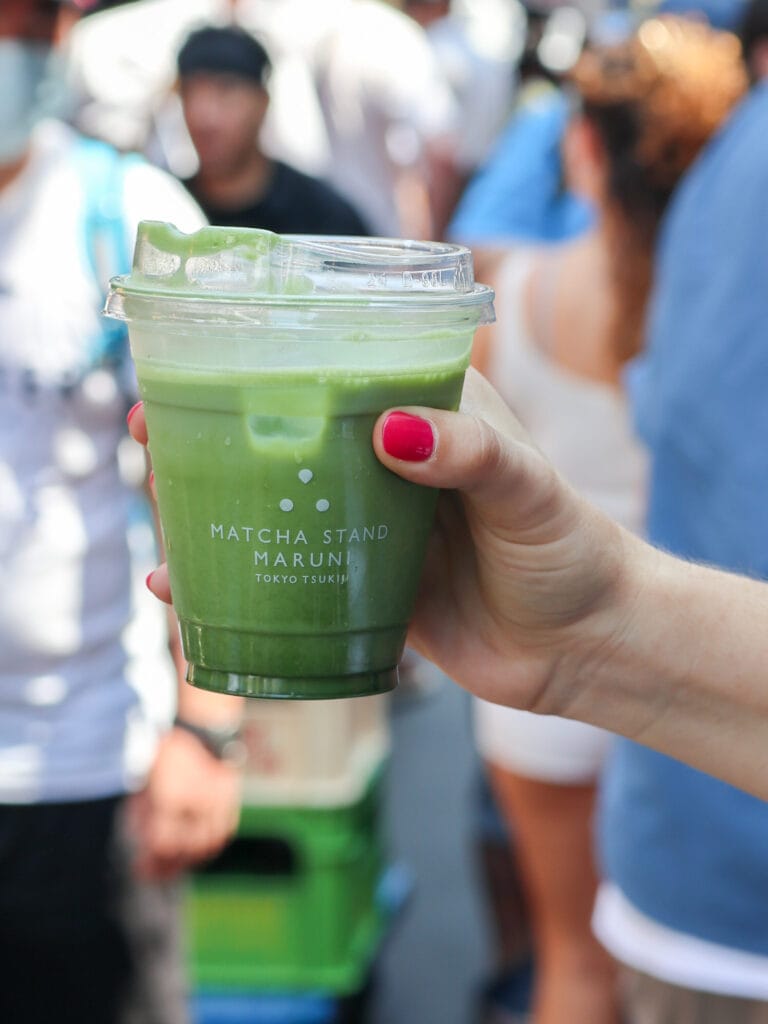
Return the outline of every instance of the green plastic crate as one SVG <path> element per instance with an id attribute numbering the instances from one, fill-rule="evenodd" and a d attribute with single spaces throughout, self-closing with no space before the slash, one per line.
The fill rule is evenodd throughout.
<path id="1" fill-rule="evenodd" d="M 187 892 L 186 907 L 190 970 L 195 986 L 206 988 L 297 991 L 310 990 L 344 994 L 356 991 L 364 982 L 386 925 L 386 912 L 379 904 L 375 895 L 384 867 L 380 830 L 381 771 L 376 773 L 362 798 L 349 806 L 318 808 L 280 807 L 244 807 L 237 838 L 219 859 L 192 876 Z"/>

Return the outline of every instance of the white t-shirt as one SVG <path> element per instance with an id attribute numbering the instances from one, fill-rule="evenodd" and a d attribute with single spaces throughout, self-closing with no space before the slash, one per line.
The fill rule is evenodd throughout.
<path id="1" fill-rule="evenodd" d="M 768 1001 L 768 957 L 707 941 L 668 927 L 642 913 L 614 883 L 604 882 L 599 887 L 592 923 L 593 931 L 604 946 L 616 959 L 638 970 L 671 984 L 704 992 L 721 994 L 729 997 Z"/>
<path id="2" fill-rule="evenodd" d="M 104 299 L 87 257 L 82 172 L 77 136 L 63 124 L 48 121 L 36 130 L 29 165 L 0 196 L 0 622 L 0 802 L 67 801 L 116 794 L 138 786 L 150 763 L 159 721 L 170 712 L 174 687 L 162 609 L 150 598 L 139 610 L 135 599 L 145 600 L 142 586 L 133 590 L 127 533 L 136 497 L 121 477 L 118 461 L 128 400 L 118 371 L 96 363 L 94 354 L 103 335 L 99 311 Z M 157 169 L 133 161 L 125 167 L 122 192 L 126 243 L 130 245 L 141 218 L 170 220 L 186 231 L 202 225 L 202 215 L 182 187 Z M 146 551 L 139 519 L 131 540 Z"/>
<path id="3" fill-rule="evenodd" d="M 633 434 L 625 397 L 611 386 L 580 377 L 556 365 L 529 336 L 522 314 L 524 286 L 533 262 L 529 252 L 517 252 L 507 258 L 500 272 L 496 304 L 498 327 L 487 376 L 529 431 L 541 450 L 580 493 L 616 521 L 637 533 L 642 530 L 646 498 L 647 458 L 644 450 Z M 551 716 L 542 716 L 481 701 L 475 701 L 475 731 L 479 751 L 485 759 L 518 774 L 555 783 L 584 783 L 595 780 L 609 750 L 610 734 L 589 725 Z"/>

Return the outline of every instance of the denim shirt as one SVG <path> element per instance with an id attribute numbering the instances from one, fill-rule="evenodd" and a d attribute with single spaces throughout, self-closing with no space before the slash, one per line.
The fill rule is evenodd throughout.
<path id="1" fill-rule="evenodd" d="M 768 82 L 753 90 L 702 154 L 673 199 L 661 236 L 647 352 L 627 375 L 638 430 L 650 449 L 652 462 L 648 522 L 650 541 L 681 556 L 768 579 Z M 768 805 L 670 758 L 621 740 L 606 774 L 599 827 L 605 873 L 642 912 L 670 928 L 733 948 L 768 955 Z M 768 626 L 766 622 L 766 682 L 768 686 Z"/>

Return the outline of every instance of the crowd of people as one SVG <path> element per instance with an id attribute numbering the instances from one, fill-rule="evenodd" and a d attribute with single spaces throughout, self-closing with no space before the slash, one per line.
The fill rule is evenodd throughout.
<path id="1" fill-rule="evenodd" d="M 530 914 L 536 974 L 529 1024 L 761 1024 L 768 1021 L 768 787 L 763 768 L 768 712 L 762 665 L 768 602 L 764 585 L 728 573 L 768 579 L 764 439 L 768 434 L 768 289 L 768 1 L 671 3 L 640 15 L 583 4 L 581 15 L 526 37 L 526 26 L 546 17 L 511 0 L 386 3 L 382 0 L 1 0 L 0 22 L 0 567 L 0 948 L 6 972 L 0 991 L 0 1019 L 21 1023 L 184 1024 L 188 1015 L 179 934 L 177 879 L 186 868 L 217 853 L 235 830 L 239 771 L 226 755 L 241 714 L 238 701 L 188 688 L 174 620 L 141 583 L 157 559 L 144 462 L 125 434 L 147 440 L 124 335 L 99 317 L 107 279 L 127 269 L 137 221 L 155 218 L 192 231 L 207 221 L 284 232 L 446 238 L 472 246 L 480 279 L 495 286 L 497 323 L 477 333 L 472 370 L 460 414 L 414 410 L 377 426 L 373 444 L 384 464 L 410 480 L 461 493 L 443 495 L 441 556 L 430 564 L 411 638 L 414 647 L 474 694 L 475 741 L 500 814 L 508 825 Z M 163 568 L 151 572 L 150 589 L 170 599 Z"/>

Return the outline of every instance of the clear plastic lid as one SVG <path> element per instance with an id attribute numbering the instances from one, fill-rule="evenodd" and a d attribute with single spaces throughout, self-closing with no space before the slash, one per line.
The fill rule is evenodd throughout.
<path id="1" fill-rule="evenodd" d="M 207 227 L 189 235 L 164 222 L 143 221 L 139 226 L 131 274 L 113 279 L 105 311 L 108 316 L 127 321 L 147 315 L 144 300 L 173 300 L 178 314 L 180 305 L 218 304 L 327 307 L 356 305 L 431 310 L 461 307 L 479 324 L 493 320 L 492 289 L 474 282 L 472 255 L 467 248 L 450 244 L 375 238 L 285 235 L 247 228 Z"/>

